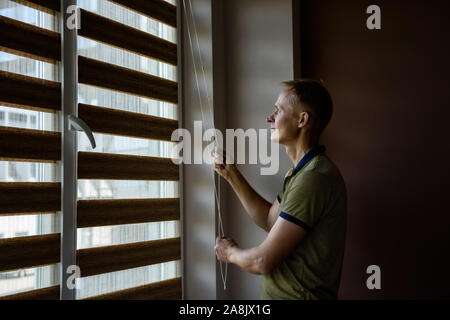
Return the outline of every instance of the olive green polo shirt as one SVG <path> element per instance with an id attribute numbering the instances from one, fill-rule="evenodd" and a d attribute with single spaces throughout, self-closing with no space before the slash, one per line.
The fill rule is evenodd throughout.
<path id="1" fill-rule="evenodd" d="M 301 168 L 290 169 L 286 175 L 283 189 L 278 196 L 279 206 L 279 217 L 287 220 L 300 226 L 308 231 L 306 236 L 281 264 L 268 275 L 263 276 L 262 287 L 262 299 L 336 299 L 339 287 L 345 246 L 346 224 L 346 208 L 347 204 L 345 184 L 339 170 L 325 154 L 320 153 Z"/>

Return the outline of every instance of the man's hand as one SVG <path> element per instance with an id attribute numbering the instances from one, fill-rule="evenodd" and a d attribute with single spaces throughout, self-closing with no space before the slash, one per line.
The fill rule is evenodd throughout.
<path id="1" fill-rule="evenodd" d="M 228 263 L 231 261 L 229 260 L 231 252 L 233 248 L 237 247 L 237 244 L 231 238 L 223 237 L 217 237 L 216 240 L 215 252 L 218 260 L 222 261 L 223 262 Z"/>
<path id="2" fill-rule="evenodd" d="M 226 155 L 225 151 L 220 149 L 216 147 L 214 151 L 214 170 L 221 176 L 226 180 L 227 180 L 229 183 L 232 178 L 233 175 L 236 175 L 237 170 L 235 166 L 232 162 L 230 157 Z"/>

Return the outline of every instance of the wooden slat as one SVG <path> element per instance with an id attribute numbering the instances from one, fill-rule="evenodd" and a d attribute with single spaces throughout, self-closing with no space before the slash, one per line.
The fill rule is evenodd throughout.
<path id="1" fill-rule="evenodd" d="M 0 300 L 59 300 L 60 298 L 60 286 L 53 286 L 51 287 L 23 292 L 11 295 L 4 296 L 0 297 Z"/>
<path id="2" fill-rule="evenodd" d="M 182 297 L 182 287 L 181 278 L 176 278 L 174 279 L 167 280 L 133 288 L 110 293 L 98 296 L 91 297 L 84 300 L 180 300 Z"/>
<path id="3" fill-rule="evenodd" d="M 21 75 L 4 71 L 0 71 L 0 103 L 6 104 L 10 106 L 14 106 L 39 110 L 50 112 L 54 111 L 61 110 L 61 83 L 50 81 Z"/>
<path id="4" fill-rule="evenodd" d="M 0 127 L 0 159 L 4 160 L 6 159 L 26 161 L 56 161 L 61 160 L 61 134 L 58 132 L 54 132 L 33 130 L 8 127 Z"/>
<path id="5" fill-rule="evenodd" d="M 24 237 L 0 239 L 0 271 L 8 271 L 54 264 L 60 261 L 60 234 L 51 234 L 49 235 L 44 235 Z"/>
<path id="6" fill-rule="evenodd" d="M 177 64 L 177 48 L 176 44 L 123 24 L 82 9 L 81 10 L 81 23 L 82 27 L 78 32 L 79 35 L 136 53 L 176 66 Z"/>
<path id="7" fill-rule="evenodd" d="M 178 102 L 178 86 L 176 82 L 154 76 L 122 67 L 88 58 L 79 55 L 78 59 L 79 67 L 79 83 L 85 84 L 140 96 L 167 102 L 177 104 Z"/>
<path id="8" fill-rule="evenodd" d="M 177 7 L 163 0 L 110 0 L 110 1 L 149 17 L 174 27 L 177 25 L 176 13 Z M 60 0 L 12 0 L 18 3 L 52 14 L 56 11 L 60 11 Z"/>
<path id="9" fill-rule="evenodd" d="M 117 180 L 136 180 L 159 181 L 179 181 L 179 168 L 170 159 L 149 157 L 123 155 L 102 153 L 78 152 L 78 179 L 94 179 Z"/>
<path id="10" fill-rule="evenodd" d="M 61 210 L 61 187 L 60 183 L 22 183 L 9 182 L 5 183 L 0 183 L 0 215 L 21 214 L 44 213 L 54 213 Z"/>
<path id="11" fill-rule="evenodd" d="M 54 14 L 56 11 L 60 11 L 60 7 L 61 1 L 59 0 L 12 0 L 15 2 L 28 6 L 32 8 L 52 14 Z"/>
<path id="12" fill-rule="evenodd" d="M 109 0 L 111 1 L 154 19 L 174 27 L 178 26 L 177 25 L 176 13 L 177 7 L 165 1 L 159 0 Z"/>
<path id="13" fill-rule="evenodd" d="M 179 260 L 181 255 L 180 238 L 168 239 L 135 243 L 122 245 L 77 250 L 77 264 L 80 268 L 81 272 L 81 277 L 86 277 L 99 274 L 112 272 L 156 264 L 177 260 Z"/>
<path id="14" fill-rule="evenodd" d="M 155 222 L 180 220 L 180 202 L 178 198 L 172 199 L 129 199 L 123 200 L 88 200 L 78 201 L 77 220 L 77 224 L 78 228 L 82 228 L 114 225 L 133 224 Z"/>
<path id="15" fill-rule="evenodd" d="M 61 60 L 61 41 L 60 34 L 12 19 L 0 15 L 0 47 L 5 51 L 30 58 L 44 61 L 54 63 Z"/>
<path id="16" fill-rule="evenodd" d="M 82 120 L 86 122 L 93 132 L 139 138 L 153 139 L 156 140 L 171 141 L 171 137 L 174 130 L 178 129 L 178 121 L 170 119 L 117 110 L 83 104 L 79 104 L 78 109 L 78 115 Z"/>

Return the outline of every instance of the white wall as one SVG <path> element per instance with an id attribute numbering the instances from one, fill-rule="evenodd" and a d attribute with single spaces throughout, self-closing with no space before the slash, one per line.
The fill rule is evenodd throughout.
<path id="1" fill-rule="evenodd" d="M 201 49 L 207 69 L 207 78 L 214 97 L 214 113 L 217 129 L 253 128 L 267 128 L 266 117 L 272 112 L 274 104 L 281 89 L 280 82 L 294 78 L 292 22 L 292 0 L 212 0 L 192 0 L 201 41 Z M 213 244 L 216 233 L 216 219 L 214 215 L 214 192 L 209 170 L 206 166 L 184 166 L 184 286 L 186 299 L 260 299 L 260 277 L 248 274 L 232 265 L 228 269 L 228 288 L 224 293 L 218 264 L 215 261 Z M 221 188 L 222 208 L 225 220 L 225 233 L 236 240 L 241 247 L 249 247 L 257 245 L 265 239 L 265 232 L 259 229 L 246 215 L 239 201 L 231 188 Z M 289 162 L 282 147 L 280 151 L 280 170 L 276 176 L 260 176 L 260 167 L 256 165 L 244 165 L 239 167 L 241 171 L 258 192 L 270 202 L 274 201 L 280 189 L 285 172 L 292 166 Z M 184 126 L 188 129 L 192 128 L 192 121 L 201 119 L 194 75 L 192 58 L 189 51 L 189 40 L 185 38 L 184 47 Z M 183 33 L 186 38 L 187 34 L 185 29 Z"/>
<path id="2" fill-rule="evenodd" d="M 215 237 L 215 202 L 212 180 L 212 174 L 210 166 L 204 165 L 183 165 L 183 172 L 183 259 L 183 290 L 185 299 L 216 299 L 216 261 L 214 253 Z M 183 99 L 182 103 L 183 113 L 182 119 L 183 127 L 194 133 L 194 121 L 202 121 L 202 110 L 198 94 L 199 86 L 201 93 L 201 99 L 207 99 L 200 61 L 200 54 L 204 65 L 206 82 L 211 91 L 212 85 L 212 57 L 211 0 L 191 0 L 186 2 L 187 10 L 182 12 L 183 26 Z M 195 36 L 195 30 L 191 20 L 195 21 L 199 43 L 198 48 Z M 191 45 L 188 30 L 193 42 L 193 57 L 191 53 Z M 191 18 L 189 2 L 191 2 L 194 19 Z M 198 87 L 196 80 L 200 81 Z M 197 72 L 197 79 L 194 73 Z M 204 110 L 207 105 L 203 105 Z"/>
<path id="3" fill-rule="evenodd" d="M 226 105 L 226 128 L 267 128 L 266 117 L 270 115 L 279 93 L 281 89 L 280 82 L 294 78 L 293 63 L 292 6 L 292 0 L 228 0 L 224 2 L 226 66 L 227 64 L 226 85 L 227 98 Z M 246 214 L 238 199 L 230 188 L 227 195 L 228 215 L 226 233 L 237 241 L 241 247 L 249 247 L 257 245 L 264 240 L 266 233 L 254 224 Z M 260 165 L 245 165 L 239 167 L 241 171 L 258 193 L 262 195 L 268 201 L 273 202 L 280 190 L 285 172 L 292 166 L 289 162 L 285 154 L 284 148 L 280 148 L 280 169 L 278 174 L 274 176 L 260 176 Z M 227 299 L 260 299 L 260 277 L 248 274 L 233 265 L 229 270 L 229 288 L 226 293 Z"/>

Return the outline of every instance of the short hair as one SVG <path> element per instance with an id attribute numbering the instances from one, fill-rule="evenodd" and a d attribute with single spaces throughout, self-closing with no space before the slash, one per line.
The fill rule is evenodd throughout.
<path id="1" fill-rule="evenodd" d="M 323 131 L 331 120 L 333 112 L 333 104 L 331 96 L 327 89 L 325 87 L 322 81 L 321 82 L 311 79 L 298 79 L 294 80 L 282 82 L 286 90 L 290 93 L 288 98 L 293 106 L 299 104 L 304 107 L 313 114 L 313 131 L 319 136 Z"/>

